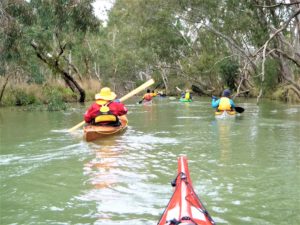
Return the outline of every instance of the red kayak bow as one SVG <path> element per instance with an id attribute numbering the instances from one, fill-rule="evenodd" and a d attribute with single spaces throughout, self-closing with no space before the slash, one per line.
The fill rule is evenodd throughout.
<path id="1" fill-rule="evenodd" d="M 159 225 L 214 225 L 215 223 L 197 196 L 193 188 L 189 173 L 187 159 L 184 155 L 178 158 L 178 174 L 174 181 L 172 182 L 172 186 L 175 186 L 175 190 L 158 224 Z"/>

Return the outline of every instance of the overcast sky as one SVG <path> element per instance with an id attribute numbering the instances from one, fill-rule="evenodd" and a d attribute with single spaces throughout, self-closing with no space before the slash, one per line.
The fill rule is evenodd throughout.
<path id="1" fill-rule="evenodd" d="M 104 21 L 107 19 L 107 15 L 106 11 L 110 9 L 112 6 L 114 2 L 114 0 L 95 0 L 95 2 L 93 3 L 95 15 L 100 19 Z"/>

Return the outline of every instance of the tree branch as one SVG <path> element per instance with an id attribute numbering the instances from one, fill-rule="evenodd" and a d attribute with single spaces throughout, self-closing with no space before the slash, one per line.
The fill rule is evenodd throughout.
<path id="1" fill-rule="evenodd" d="M 266 8 L 274 8 L 282 6 L 289 6 L 297 4 L 300 4 L 300 1 L 297 2 L 287 3 L 282 2 L 274 5 L 268 5 L 270 6 L 264 5 L 255 5 L 255 7 Z"/>

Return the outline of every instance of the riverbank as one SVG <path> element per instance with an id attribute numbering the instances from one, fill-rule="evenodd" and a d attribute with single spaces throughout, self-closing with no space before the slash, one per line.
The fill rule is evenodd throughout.
<path id="1" fill-rule="evenodd" d="M 4 77 L 0 77 L 1 96 L 0 101 L 0 106 L 28 106 L 33 109 L 35 108 L 42 110 L 44 109 L 49 111 L 64 110 L 67 108 L 67 103 L 77 102 L 79 97 L 78 94 L 74 93 L 69 87 L 67 87 L 62 79 L 50 79 L 40 85 L 39 84 L 20 81 L 16 79 L 12 80 L 8 80 Z M 263 97 L 275 100 L 292 103 L 298 103 L 299 100 L 294 92 L 292 92 L 290 86 L 280 86 L 275 90 L 266 92 Z M 80 80 L 79 83 L 85 91 L 85 101 L 93 101 L 95 93 L 100 92 L 101 84 L 98 80 L 92 79 Z M 179 94 L 175 87 L 169 87 L 169 90 L 173 90 L 168 93 L 169 96 L 178 96 Z M 116 86 L 117 91 L 116 91 L 119 96 L 124 95 L 126 92 L 125 88 Z M 252 98 L 256 98 L 256 93 L 249 92 L 247 97 Z M 198 93 L 194 92 L 194 96 L 200 95 Z"/>

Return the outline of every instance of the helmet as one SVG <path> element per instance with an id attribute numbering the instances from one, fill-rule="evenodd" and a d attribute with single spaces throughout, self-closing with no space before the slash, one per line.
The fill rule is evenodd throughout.
<path id="1" fill-rule="evenodd" d="M 231 93 L 230 90 L 227 89 L 223 91 L 223 96 L 226 97 L 230 97 Z"/>

